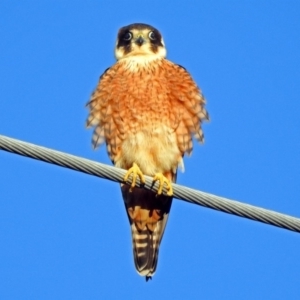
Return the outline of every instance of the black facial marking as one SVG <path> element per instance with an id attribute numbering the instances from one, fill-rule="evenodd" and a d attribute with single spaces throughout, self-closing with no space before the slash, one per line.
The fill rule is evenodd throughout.
<path id="1" fill-rule="evenodd" d="M 131 34 L 131 30 L 134 29 L 141 30 L 145 29 L 149 29 L 151 32 L 149 33 L 149 37 L 151 44 L 151 48 L 154 53 L 157 53 L 159 47 L 163 47 L 162 41 L 162 37 L 160 33 L 157 29 L 150 25 L 141 23 L 135 23 L 130 25 L 122 27 L 119 31 L 118 35 L 118 39 L 117 48 L 122 47 L 124 48 L 124 53 L 126 54 L 130 52 L 131 50 L 131 38 L 127 40 L 126 37 L 128 37 L 128 34 Z"/>
<path id="2" fill-rule="evenodd" d="M 130 41 L 132 38 L 132 33 L 128 31 L 126 32 L 125 32 L 122 38 L 124 41 Z"/>
<path id="3" fill-rule="evenodd" d="M 117 47 L 123 47 L 125 53 L 129 53 L 131 49 L 131 44 L 132 34 L 129 29 L 122 27 L 124 28 L 121 28 L 118 34 L 118 42 Z"/>
<path id="4" fill-rule="evenodd" d="M 153 28 L 153 30 L 149 33 L 149 37 L 151 44 L 151 48 L 154 53 L 157 53 L 159 47 L 163 47 L 162 41 L 162 37 L 160 33 L 157 29 Z"/>

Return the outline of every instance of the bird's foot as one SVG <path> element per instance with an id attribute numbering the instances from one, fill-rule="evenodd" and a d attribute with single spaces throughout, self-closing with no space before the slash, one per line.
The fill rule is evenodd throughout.
<path id="1" fill-rule="evenodd" d="M 136 163 L 133 163 L 133 165 L 127 172 L 124 177 L 124 181 L 126 182 L 132 173 L 132 181 L 131 186 L 129 191 L 132 192 L 132 191 L 136 184 L 136 180 L 138 176 L 141 184 L 145 184 L 145 179 L 143 174 L 140 169 Z"/>
<path id="2" fill-rule="evenodd" d="M 165 177 L 162 173 L 156 173 L 154 177 L 153 178 L 153 182 L 159 181 L 159 185 L 157 193 L 157 195 L 161 195 L 163 190 L 164 184 L 166 184 L 167 190 L 168 191 L 167 194 L 168 196 L 172 196 L 173 194 L 172 184 L 171 184 L 170 180 Z"/>

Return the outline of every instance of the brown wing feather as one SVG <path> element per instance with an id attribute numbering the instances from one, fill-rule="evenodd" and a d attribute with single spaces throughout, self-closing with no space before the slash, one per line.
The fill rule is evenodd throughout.
<path id="1" fill-rule="evenodd" d="M 174 109 L 176 109 L 180 115 L 180 120 L 176 130 L 178 145 L 183 155 L 185 153 L 191 154 L 192 149 L 192 137 L 194 136 L 199 142 L 204 142 L 204 135 L 201 126 L 201 121 L 209 119 L 207 111 L 204 107 L 205 103 L 205 99 L 201 91 L 187 71 L 182 67 L 173 63 L 169 73 L 169 82 L 171 89 L 171 100 L 174 105 Z"/>

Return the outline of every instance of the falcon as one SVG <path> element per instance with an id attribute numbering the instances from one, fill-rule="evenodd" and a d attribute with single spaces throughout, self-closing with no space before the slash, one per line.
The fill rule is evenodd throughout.
<path id="1" fill-rule="evenodd" d="M 147 280 L 151 278 L 156 271 L 159 249 L 171 207 L 173 191 L 172 183 L 176 182 L 176 174 L 178 168 L 184 169 L 183 158 L 184 154 L 191 154 L 193 146 L 193 137 L 203 143 L 204 137 L 201 126 L 202 121 L 208 120 L 208 115 L 204 107 L 205 101 L 201 91 L 185 68 L 166 59 L 166 49 L 161 33 L 155 28 L 146 24 L 136 23 L 121 28 L 118 33 L 115 51 L 116 63 L 101 75 L 99 82 L 88 103 L 89 113 L 87 121 L 87 127 L 94 127 L 92 142 L 94 148 L 105 142 L 110 159 L 116 167 L 127 170 L 121 190 L 131 228 L 134 260 L 137 272 Z M 158 180 L 159 186 L 157 193 L 136 186 L 136 179 L 145 184 L 144 175 L 152 176 L 154 182 Z M 164 186 L 168 193 L 162 194 Z M 127 182 L 132 175 L 132 184 Z"/>

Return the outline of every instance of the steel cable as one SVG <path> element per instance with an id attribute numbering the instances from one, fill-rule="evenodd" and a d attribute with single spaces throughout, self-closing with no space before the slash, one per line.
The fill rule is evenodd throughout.
<path id="1" fill-rule="evenodd" d="M 300 232 L 300 219 L 291 216 L 232 200 L 210 194 L 181 186 L 177 184 L 173 184 L 173 190 L 175 198 L 216 210 L 272 225 L 293 231 Z M 50 163 L 92 175 L 118 182 L 122 182 L 126 172 L 125 170 L 103 164 L 90 160 L 65 153 L 15 139 L 0 135 L 0 149 L 13 153 Z M 152 178 L 146 175 L 146 184 L 142 187 L 156 191 L 158 184 L 153 185 Z M 137 181 L 137 186 L 140 186 L 139 181 Z"/>

